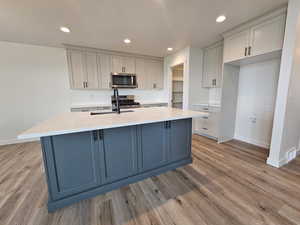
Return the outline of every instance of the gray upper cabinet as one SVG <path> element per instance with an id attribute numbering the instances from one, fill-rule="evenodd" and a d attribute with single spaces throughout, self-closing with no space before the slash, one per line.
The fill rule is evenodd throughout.
<path id="1" fill-rule="evenodd" d="M 142 170 L 145 171 L 155 168 L 157 168 L 163 165 L 167 162 L 168 158 L 168 148 L 169 144 L 168 141 L 166 123 L 164 122 L 157 123 L 147 124 L 140 126 L 140 135 L 141 159 L 140 161 Z"/>
<path id="2" fill-rule="evenodd" d="M 48 171 L 52 181 L 51 186 L 52 193 L 52 198 L 55 199 L 81 192 L 86 189 L 95 187 L 100 185 L 100 170 L 97 161 L 99 157 L 98 145 L 93 138 L 92 132 L 81 132 L 72 134 L 60 135 L 49 137 L 43 140 L 45 146 L 51 146 L 50 148 L 46 148 L 47 160 L 52 160 L 46 163 L 53 166 Z"/>
<path id="3" fill-rule="evenodd" d="M 105 182 L 111 182 L 122 179 L 135 174 L 138 172 L 137 161 L 138 154 L 137 153 L 137 141 L 136 126 L 131 126 L 127 127 L 107 129 L 100 131 L 100 135 L 103 142 L 102 146 L 104 154 L 105 162 L 106 167 L 104 173 Z"/>
<path id="4" fill-rule="evenodd" d="M 223 54 L 223 43 L 219 43 L 212 46 L 205 49 L 204 48 L 203 67 L 203 73 L 202 86 L 205 87 L 209 88 L 214 87 L 220 87 L 222 74 Z"/>
<path id="5" fill-rule="evenodd" d="M 112 72 L 115 73 L 129 73 L 134 74 L 135 72 L 135 58 L 131 57 L 121 56 L 113 55 L 112 58 Z"/>

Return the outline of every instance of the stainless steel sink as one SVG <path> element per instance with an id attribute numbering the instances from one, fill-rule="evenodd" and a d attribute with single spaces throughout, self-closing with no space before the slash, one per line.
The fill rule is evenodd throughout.
<path id="1" fill-rule="evenodd" d="M 90 112 L 90 115 L 98 115 L 113 114 L 117 114 L 117 112 L 113 111 L 109 111 L 111 112 Z M 135 112 L 132 110 L 123 110 L 125 111 L 120 111 L 120 113 L 124 113 Z"/>

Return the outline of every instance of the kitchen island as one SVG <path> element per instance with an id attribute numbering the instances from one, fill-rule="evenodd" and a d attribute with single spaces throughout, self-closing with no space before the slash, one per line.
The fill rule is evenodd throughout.
<path id="1" fill-rule="evenodd" d="M 81 112 L 65 113 L 44 122 L 26 131 L 19 136 L 20 139 L 33 138 L 40 138 L 41 142 L 49 195 L 48 210 L 52 211 L 81 200 L 86 199 L 141 180 L 192 163 L 191 149 L 192 118 L 206 116 L 206 113 L 160 107 L 158 108 L 137 109 L 119 114 L 112 114 L 92 115 L 88 112 Z"/>

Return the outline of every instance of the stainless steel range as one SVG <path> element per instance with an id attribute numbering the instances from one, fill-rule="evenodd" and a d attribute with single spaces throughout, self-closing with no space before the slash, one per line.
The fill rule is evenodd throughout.
<path id="1" fill-rule="evenodd" d="M 119 95 L 119 105 L 121 109 L 132 108 L 136 108 L 140 107 L 140 103 L 136 102 L 135 103 L 135 99 L 134 95 Z M 111 96 L 112 107 L 113 111 L 116 107 L 116 102 L 117 104 L 115 97 L 116 96 Z"/>

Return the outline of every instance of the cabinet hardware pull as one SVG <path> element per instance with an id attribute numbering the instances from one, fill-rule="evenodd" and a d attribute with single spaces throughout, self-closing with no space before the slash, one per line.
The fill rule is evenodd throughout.
<path id="1" fill-rule="evenodd" d="M 93 137 L 94 141 L 97 141 L 98 139 L 98 132 L 97 131 L 93 131 Z"/>
<path id="2" fill-rule="evenodd" d="M 251 56 L 251 46 L 249 46 L 248 51 L 248 55 Z"/>
<path id="3" fill-rule="evenodd" d="M 208 117 L 204 116 L 205 117 L 201 117 L 204 119 L 208 119 Z"/>
<path id="4" fill-rule="evenodd" d="M 86 89 L 88 86 L 88 82 L 86 82 Z"/>
<path id="5" fill-rule="evenodd" d="M 201 128 L 204 130 L 208 130 L 208 128 Z"/>
<path id="6" fill-rule="evenodd" d="M 248 56 L 247 55 L 248 48 L 245 48 L 245 51 L 244 56 Z"/>
<path id="7" fill-rule="evenodd" d="M 99 130 L 99 139 L 102 140 L 103 140 L 104 135 L 103 130 Z"/>
<path id="8" fill-rule="evenodd" d="M 168 127 L 168 121 L 166 121 L 165 124 L 165 129 L 169 128 Z"/>
<path id="9" fill-rule="evenodd" d="M 85 82 L 83 82 L 83 88 L 85 88 Z"/>

